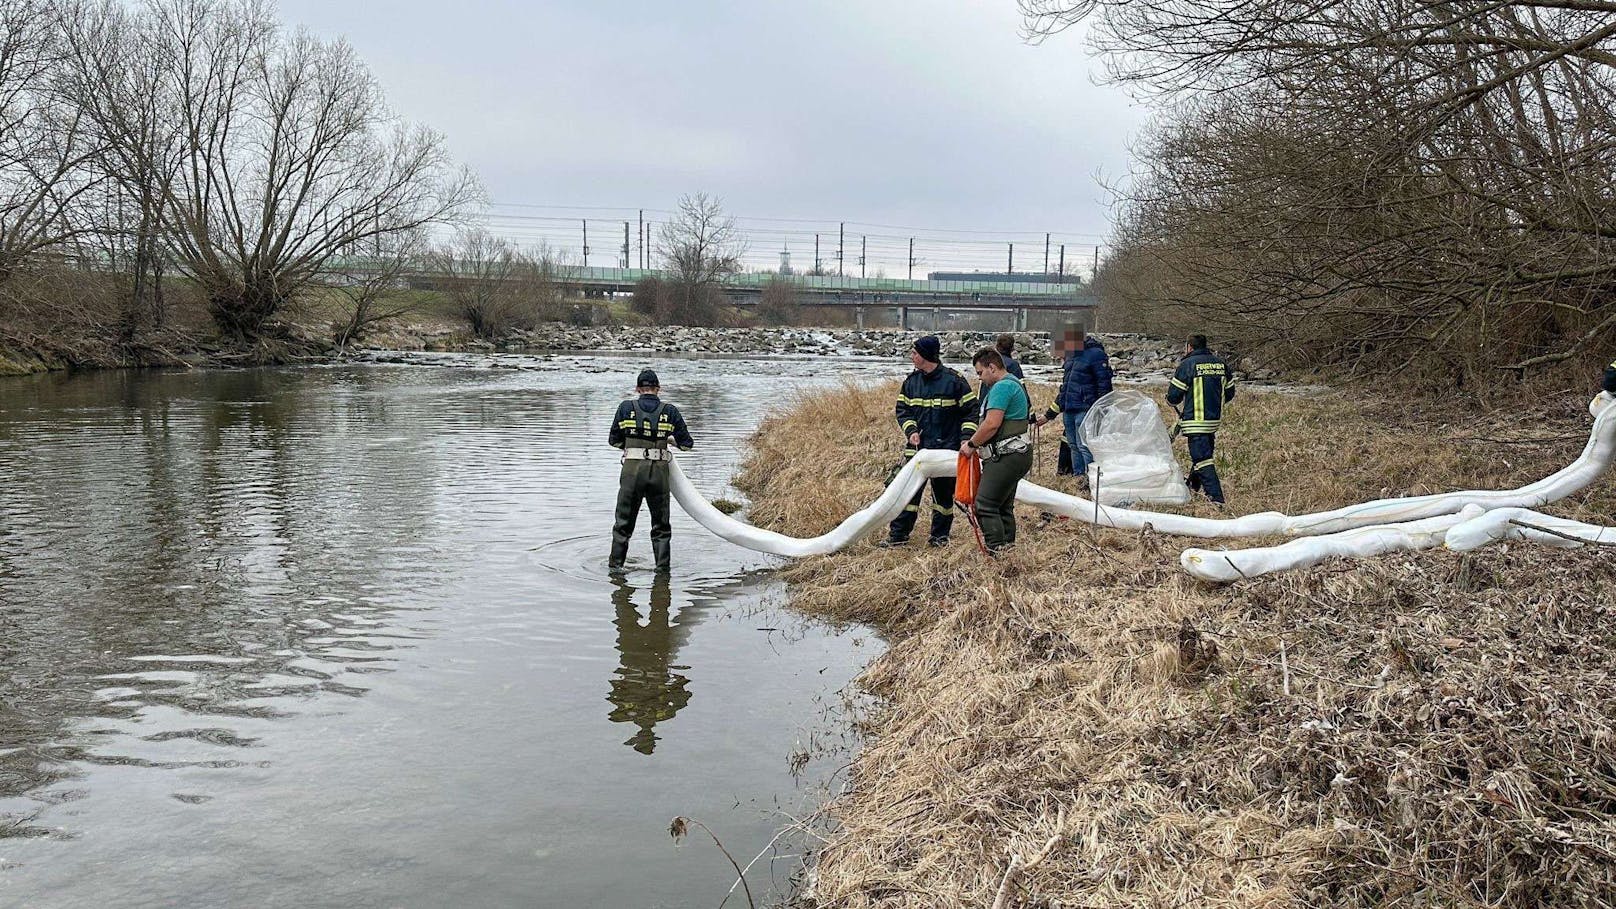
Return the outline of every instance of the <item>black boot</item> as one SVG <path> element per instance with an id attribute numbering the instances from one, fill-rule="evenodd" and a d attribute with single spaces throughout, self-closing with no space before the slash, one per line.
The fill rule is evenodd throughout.
<path id="1" fill-rule="evenodd" d="M 657 572 L 666 573 L 671 570 L 671 539 L 663 538 L 653 538 L 652 545 L 655 558 Z"/>
<path id="2" fill-rule="evenodd" d="M 629 540 L 625 538 L 620 538 L 614 535 L 608 565 L 610 570 L 621 570 L 624 566 L 629 546 Z"/>

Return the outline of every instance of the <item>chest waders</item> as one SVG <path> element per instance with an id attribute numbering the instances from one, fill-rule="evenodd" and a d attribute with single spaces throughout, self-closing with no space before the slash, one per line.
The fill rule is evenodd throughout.
<path id="1" fill-rule="evenodd" d="M 1014 499 L 1017 484 L 1031 469 L 1033 460 L 1032 445 L 1028 435 L 1029 421 L 1024 417 L 1020 419 L 1005 419 L 986 448 L 975 506 L 976 520 L 987 548 L 992 552 L 1012 545 L 1016 538 Z"/>
<path id="2" fill-rule="evenodd" d="M 648 504 L 652 520 L 651 541 L 658 571 L 668 571 L 671 567 L 670 468 L 669 435 L 660 431 L 668 406 L 662 403 L 650 416 L 636 403 L 633 412 L 637 424 L 624 438 L 624 451 L 613 530 L 613 538 L 609 566 L 615 570 L 623 566 L 642 502 Z"/>

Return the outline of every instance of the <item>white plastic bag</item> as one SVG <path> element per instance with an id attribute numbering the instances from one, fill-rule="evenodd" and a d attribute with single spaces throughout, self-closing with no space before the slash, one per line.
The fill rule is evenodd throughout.
<path id="1" fill-rule="evenodd" d="M 1088 470 L 1090 488 L 1095 498 L 1103 505 L 1143 503 L 1183 504 L 1189 501 L 1190 495 L 1181 466 L 1174 455 L 1169 435 L 1154 401 L 1144 393 L 1130 389 L 1119 389 L 1103 396 L 1090 408 L 1080 427 L 1084 443 L 1095 459 Z"/>

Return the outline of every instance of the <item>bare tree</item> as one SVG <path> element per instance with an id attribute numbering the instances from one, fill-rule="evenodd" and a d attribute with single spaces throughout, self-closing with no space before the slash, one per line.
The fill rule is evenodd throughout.
<path id="1" fill-rule="evenodd" d="M 373 240 L 452 219 L 479 194 L 471 175 L 451 166 L 437 133 L 401 122 L 387 110 L 380 87 L 345 43 L 321 41 L 302 31 L 284 35 L 260 0 L 153 0 L 154 34 L 170 64 L 164 78 L 165 106 L 177 112 L 182 141 L 177 177 L 165 193 L 165 223 L 176 264 L 206 290 L 211 314 L 226 337 L 250 342 L 288 301 L 327 272 L 333 260 Z"/>
<path id="2" fill-rule="evenodd" d="M 790 279 L 786 277 L 774 277 L 764 286 L 756 313 L 758 318 L 766 324 L 783 326 L 796 324 L 801 317 L 796 290 Z"/>
<path id="3" fill-rule="evenodd" d="M 680 198 L 676 216 L 661 228 L 658 248 L 669 275 L 670 311 L 657 314 L 662 321 L 690 324 L 714 324 L 723 301 L 722 284 L 727 277 L 739 271 L 746 246 L 733 219 L 725 214 L 720 200 L 699 193 Z"/>
<path id="4" fill-rule="evenodd" d="M 376 236 L 351 248 L 348 254 L 335 262 L 326 277 L 342 301 L 342 319 L 334 325 L 333 340 L 338 350 L 345 350 L 349 344 L 361 340 L 369 329 L 380 323 L 404 316 L 418 307 L 415 298 L 401 293 L 406 276 L 419 267 L 427 252 L 428 245 L 425 230 L 417 230 Z"/>
<path id="5" fill-rule="evenodd" d="M 1115 78 L 1137 88 L 1165 111 L 1140 149 L 1141 167 L 1119 194 L 1118 253 L 1105 292 L 1126 295 L 1133 311 L 1157 307 L 1167 318 L 1210 325 L 1313 363 L 1322 358 L 1380 369 L 1433 362 L 1461 382 L 1467 372 L 1553 361 L 1616 335 L 1616 45 L 1616 0 L 1529 0 L 1513 3 L 1376 0 L 1182 0 L 1153 4 L 1021 0 L 1031 36 L 1042 39 L 1087 17 Z"/>
<path id="6" fill-rule="evenodd" d="M 0 0 L 0 285 L 34 255 L 69 242 L 85 229 L 71 212 L 95 183 L 80 168 L 98 152 L 81 126 L 79 113 L 52 92 L 51 75 L 61 52 L 54 4 L 46 0 Z"/>
<path id="7" fill-rule="evenodd" d="M 172 192 L 181 152 L 179 113 L 168 104 L 173 94 L 163 91 L 169 63 L 158 40 L 158 21 L 150 10 L 137 10 L 112 0 L 92 0 L 80 3 L 64 3 L 60 13 L 63 53 L 56 81 L 57 91 L 80 110 L 98 153 L 89 164 L 109 183 L 95 226 L 107 264 L 127 281 L 120 320 L 126 342 L 141 327 L 160 327 L 166 319 L 163 280 L 165 268 L 163 205 Z"/>
<path id="8" fill-rule="evenodd" d="M 479 228 L 460 231 L 452 241 L 435 248 L 427 258 L 430 277 L 454 303 L 456 308 L 478 337 L 495 338 L 510 328 L 518 315 L 516 284 L 526 264 L 516 248 L 507 241 Z"/>

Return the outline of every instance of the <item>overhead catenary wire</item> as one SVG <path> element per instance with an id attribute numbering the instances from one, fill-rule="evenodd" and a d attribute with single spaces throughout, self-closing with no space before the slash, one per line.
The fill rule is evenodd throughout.
<path id="1" fill-rule="evenodd" d="M 948 227 L 918 228 L 886 223 L 790 217 L 735 215 L 732 220 L 745 248 L 740 260 L 743 271 L 772 272 L 781 268 L 783 252 L 795 272 L 817 271 L 885 278 L 924 278 L 933 272 L 1051 274 L 1089 280 L 1097 270 L 1104 237 L 1077 231 L 1023 230 Z M 670 209 L 632 207 L 495 202 L 473 224 L 523 249 L 542 247 L 564 262 L 599 266 L 603 255 L 610 255 L 609 263 L 657 268 L 662 255 L 659 227 L 677 215 Z M 1015 267 L 1012 245 L 1039 241 L 1061 253 Z M 585 234 L 591 230 L 604 237 L 623 230 L 628 225 L 627 252 L 617 243 L 609 254 L 592 243 L 585 252 Z M 1068 245 L 1078 252 L 1067 258 Z M 856 240 L 858 249 L 846 248 Z"/>

